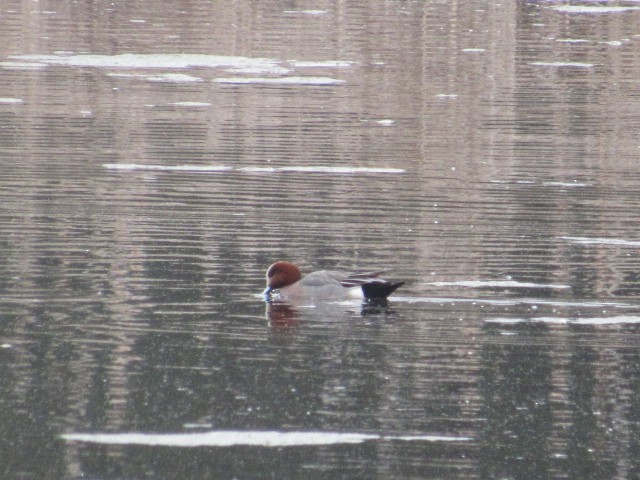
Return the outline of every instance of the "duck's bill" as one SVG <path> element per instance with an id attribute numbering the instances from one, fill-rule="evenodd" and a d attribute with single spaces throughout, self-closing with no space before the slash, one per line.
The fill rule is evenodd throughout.
<path id="1" fill-rule="evenodd" d="M 270 299 L 271 291 L 272 293 L 273 289 L 274 288 L 268 287 L 263 291 L 263 295 L 266 300 Z"/>

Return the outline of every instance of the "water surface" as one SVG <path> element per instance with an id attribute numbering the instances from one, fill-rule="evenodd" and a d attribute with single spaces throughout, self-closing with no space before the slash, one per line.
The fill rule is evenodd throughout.
<path id="1" fill-rule="evenodd" d="M 443 4 L 435 2 L 261 2 L 257 5 L 197 1 L 169 7 L 152 2 L 14 2 L 0 10 L 0 327 L 0 456 L 6 478 L 633 478 L 640 474 L 640 354 L 638 197 L 640 12 L 634 4 L 540 2 Z M 353 303 L 266 304 L 261 297 L 266 267 L 279 258 L 294 261 L 303 269 L 386 270 L 391 278 L 408 282 L 384 305 Z"/>

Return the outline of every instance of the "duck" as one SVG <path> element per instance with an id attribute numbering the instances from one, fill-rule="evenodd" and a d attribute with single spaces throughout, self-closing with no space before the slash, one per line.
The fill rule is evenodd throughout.
<path id="1" fill-rule="evenodd" d="M 342 300 L 351 299 L 374 300 L 384 300 L 397 289 L 406 283 L 404 281 L 392 282 L 379 278 L 385 271 L 378 271 L 363 273 L 347 273 L 338 271 L 326 270 L 312 272 L 303 277 L 298 267 L 287 261 L 277 261 L 268 268 L 266 275 L 266 288 L 263 292 L 264 299 L 268 301 L 274 298 L 274 293 L 279 293 L 276 299 L 286 301 L 310 299 L 321 300 Z"/>

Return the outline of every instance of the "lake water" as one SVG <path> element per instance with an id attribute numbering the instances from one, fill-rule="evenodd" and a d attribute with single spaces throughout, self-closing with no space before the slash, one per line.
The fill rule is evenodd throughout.
<path id="1" fill-rule="evenodd" d="M 18 0 L 0 6 L 0 470 L 6 479 L 210 479 L 640 478 L 640 7 L 637 2 L 424 2 L 390 1 L 139 2 Z M 387 270 L 389 278 L 408 282 L 383 305 L 350 303 L 268 304 L 260 297 L 268 264 L 283 258 L 295 262 L 306 272 L 327 267 L 354 271 Z"/>

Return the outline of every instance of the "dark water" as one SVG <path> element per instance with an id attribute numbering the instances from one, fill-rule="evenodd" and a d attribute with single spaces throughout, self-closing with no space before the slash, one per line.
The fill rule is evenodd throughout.
<path id="1" fill-rule="evenodd" d="M 640 128 L 640 12 L 634 2 L 566 4 L 553 2 L 235 2 L 11 2 L 0 9 L 0 470 L 2 478 L 182 479 L 187 478 L 502 478 L 638 478 L 640 474 L 640 237 L 638 233 Z M 385 305 L 340 304 L 268 305 L 260 297 L 267 265 L 280 258 L 297 262 L 303 269 L 388 270 L 391 278 L 408 281 Z"/>

